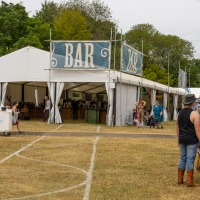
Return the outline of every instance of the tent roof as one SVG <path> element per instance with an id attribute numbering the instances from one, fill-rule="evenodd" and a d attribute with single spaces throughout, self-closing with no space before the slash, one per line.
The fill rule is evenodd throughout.
<path id="1" fill-rule="evenodd" d="M 186 93 L 184 89 L 180 88 L 177 88 L 169 87 L 166 85 L 161 84 L 144 78 L 124 73 L 122 73 L 115 71 L 117 72 L 112 72 L 114 73 L 117 78 L 118 76 L 119 81 L 128 84 L 135 85 L 143 87 L 150 88 L 158 90 L 169 93 L 184 95 Z"/>
<path id="2" fill-rule="evenodd" d="M 0 78 L 1 82 L 24 82 L 29 81 L 46 82 L 48 79 L 48 71 L 44 69 L 49 69 L 49 64 L 50 56 L 48 52 L 32 47 L 29 46 L 13 52 L 4 56 L 0 57 L 0 70 L 4 73 L 0 73 Z"/>
<path id="3" fill-rule="evenodd" d="M 200 98 L 200 88 L 190 88 L 189 91 L 190 89 L 190 93 L 195 94 L 196 98 Z"/>
<path id="4" fill-rule="evenodd" d="M 77 70 L 55 69 L 50 69 L 50 54 L 49 52 L 32 47 L 29 46 L 13 52 L 4 56 L 0 57 L 0 70 L 4 73 L 0 73 L 0 78 L 1 82 L 50 82 L 48 81 L 55 82 L 107 82 L 108 78 L 108 74 L 104 71 L 88 70 L 78 70 L 77 74 Z"/>

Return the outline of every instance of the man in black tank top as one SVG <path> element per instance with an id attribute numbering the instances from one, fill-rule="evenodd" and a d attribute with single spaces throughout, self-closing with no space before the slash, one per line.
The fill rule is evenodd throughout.
<path id="1" fill-rule="evenodd" d="M 194 106 L 196 99 L 194 94 L 186 94 L 182 99 L 182 103 L 184 104 L 184 108 L 180 111 L 178 115 L 176 125 L 178 142 L 180 151 L 180 159 L 178 167 L 178 184 L 183 184 L 183 178 L 185 170 L 186 168 L 187 172 L 187 186 L 190 187 L 196 187 L 197 185 L 193 183 L 194 164 L 196 156 L 198 145 L 198 143 L 200 139 L 200 132 L 199 115 L 197 112 L 192 110 L 193 105 Z"/>

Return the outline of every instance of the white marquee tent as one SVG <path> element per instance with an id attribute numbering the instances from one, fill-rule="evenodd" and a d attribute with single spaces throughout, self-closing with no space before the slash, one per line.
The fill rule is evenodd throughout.
<path id="1" fill-rule="evenodd" d="M 8 85 L 12 85 L 9 90 L 14 93 L 16 86 L 25 85 L 25 98 L 37 97 L 37 93 L 34 87 L 41 88 L 48 87 L 51 100 L 53 105 L 50 116 L 54 116 L 55 123 L 61 123 L 61 120 L 58 105 L 62 91 L 65 89 L 82 92 L 89 91 L 93 93 L 107 92 L 109 106 L 108 113 L 108 125 L 113 125 L 113 111 L 115 111 L 115 125 L 124 125 L 127 112 L 132 112 L 132 109 L 135 105 L 136 101 L 138 101 L 140 94 L 140 87 L 151 88 L 151 103 L 152 105 L 156 97 L 156 90 L 162 91 L 164 94 L 164 101 L 163 105 L 164 111 L 164 119 L 167 120 L 167 113 L 166 109 L 167 105 L 167 94 L 170 93 L 174 95 L 174 118 L 177 114 L 177 107 L 178 95 L 184 95 L 186 90 L 173 88 L 139 77 L 115 71 L 109 70 L 104 71 L 104 70 L 62 69 L 54 69 L 50 68 L 51 57 L 49 52 L 28 46 L 7 55 L 0 57 L 0 102 L 2 106 L 5 102 L 6 94 L 8 91 Z M 45 90 L 39 90 L 40 96 L 45 96 Z M 32 85 L 32 89 L 30 89 Z"/>
<path id="2" fill-rule="evenodd" d="M 200 88 L 190 88 L 189 91 L 190 89 L 190 93 L 195 94 L 196 98 L 200 98 Z"/>

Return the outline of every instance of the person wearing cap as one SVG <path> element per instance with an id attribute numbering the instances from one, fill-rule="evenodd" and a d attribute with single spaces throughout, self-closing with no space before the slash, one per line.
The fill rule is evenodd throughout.
<path id="1" fill-rule="evenodd" d="M 199 114 L 191 108 L 195 105 L 196 98 L 194 94 L 188 94 L 184 96 L 183 95 L 182 101 L 184 108 L 180 110 L 178 114 L 176 123 L 177 135 L 180 152 L 180 160 L 178 166 L 178 184 L 183 184 L 183 179 L 185 170 L 187 170 L 187 187 L 195 187 L 199 185 L 194 184 L 193 180 L 194 166 L 198 145 L 198 143 L 200 139 L 200 129 L 199 118 Z"/>

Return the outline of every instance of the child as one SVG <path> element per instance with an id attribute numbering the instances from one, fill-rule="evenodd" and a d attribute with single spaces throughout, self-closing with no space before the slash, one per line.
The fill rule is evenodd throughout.
<path id="1" fill-rule="evenodd" d="M 24 120 L 30 120 L 28 107 L 25 105 L 24 106 L 22 110 L 21 111 L 23 121 Z"/>
<path id="2" fill-rule="evenodd" d="M 139 127 L 138 115 L 136 109 L 137 108 L 133 108 L 133 126 L 138 126 Z"/>
<path id="3" fill-rule="evenodd" d="M 150 116 L 148 112 L 147 112 L 145 116 L 144 115 L 145 123 L 146 126 L 150 126 Z"/>

